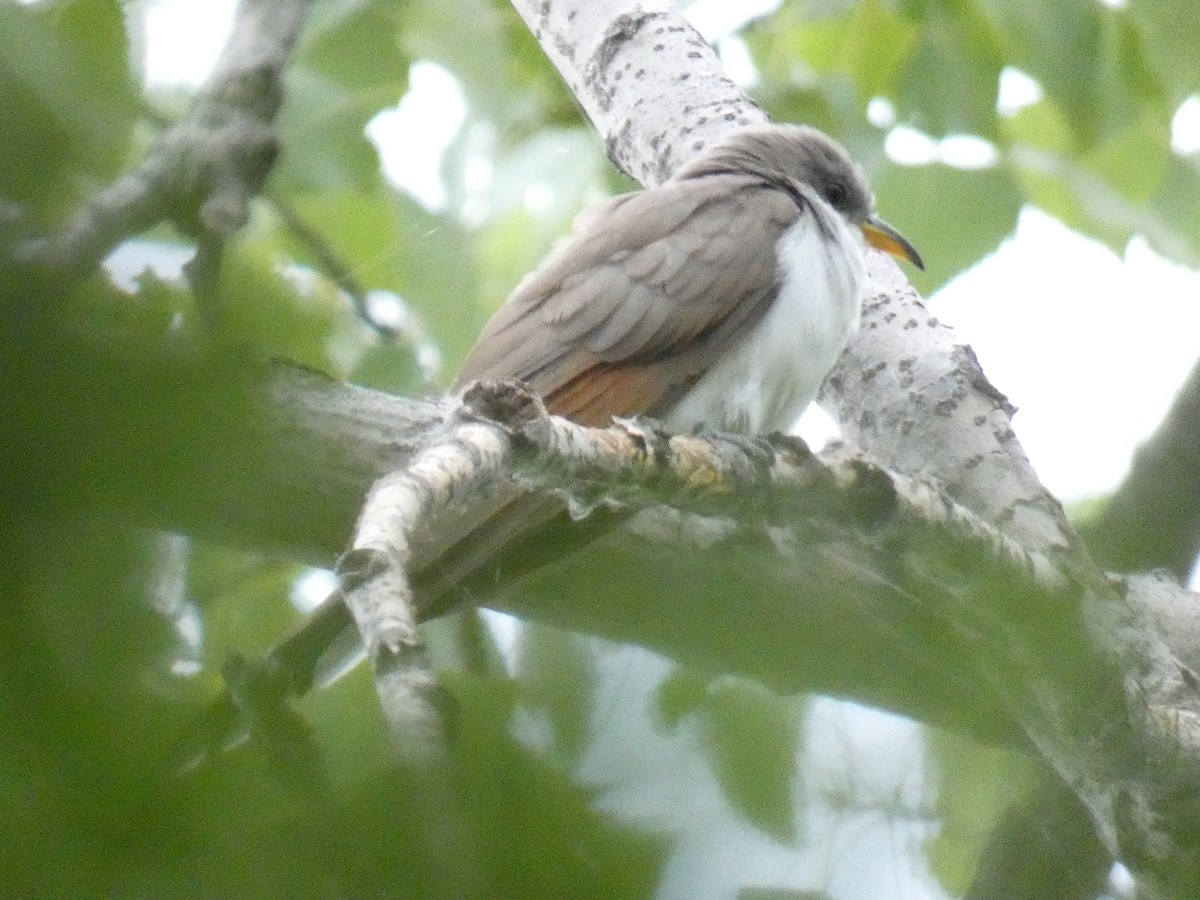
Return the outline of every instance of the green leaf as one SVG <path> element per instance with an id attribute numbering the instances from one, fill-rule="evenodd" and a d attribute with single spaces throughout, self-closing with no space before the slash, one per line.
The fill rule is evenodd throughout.
<path id="1" fill-rule="evenodd" d="M 347 189 L 297 195 L 293 206 L 309 227 L 315 227 L 365 289 L 381 288 L 395 292 L 418 314 L 448 361 L 456 361 L 470 349 L 485 316 L 477 307 L 478 279 L 472 246 L 457 221 L 430 213 L 414 201 L 381 186 L 369 191 Z M 281 237 L 286 254 L 319 268 L 319 262 L 307 245 L 286 233 Z"/>
<path id="2" fill-rule="evenodd" d="M 511 94 L 513 86 L 509 79 L 507 20 L 516 13 L 494 6 L 486 0 L 460 0 L 452 4 L 437 0 L 415 0 L 411 6 L 404 36 L 404 49 L 415 59 L 427 59 L 442 65 L 459 79 L 474 111 L 487 118 L 502 119 L 521 101 Z"/>
<path id="3" fill-rule="evenodd" d="M 286 75 L 287 97 L 278 122 L 284 153 L 272 177 L 275 188 L 290 192 L 347 188 L 367 189 L 382 183 L 377 154 L 363 132 L 368 122 L 380 111 L 397 103 L 406 89 L 409 59 L 401 50 L 402 7 L 384 0 L 344 0 L 338 3 L 317 5 Z"/>
<path id="4" fill-rule="evenodd" d="M 961 896 L 970 885 L 976 869 L 980 853 L 994 826 L 1028 778 L 1028 764 L 1012 753 L 980 745 L 967 738 L 944 731 L 930 729 L 927 733 L 931 752 L 939 776 L 935 802 L 941 826 L 927 845 L 930 868 L 947 891 L 954 896 Z"/>
<path id="5" fill-rule="evenodd" d="M 1125 129 L 1102 143 L 1083 157 L 1084 165 L 1109 185 L 1126 200 L 1136 204 L 1143 204 L 1157 191 L 1165 178 L 1171 153 L 1169 131 L 1144 120 L 1132 120 Z"/>
<path id="6" fill-rule="evenodd" d="M 516 678 L 520 686 L 520 697 L 523 705 L 547 713 L 553 726 L 556 762 L 566 767 L 577 761 L 585 749 L 589 732 L 596 675 L 594 660 L 588 639 L 573 633 L 534 623 L 525 623 L 521 628 L 516 654 Z"/>
<path id="7" fill-rule="evenodd" d="M 796 840 L 795 800 L 794 788 L 799 738 L 800 715 L 794 700 L 778 696 L 753 681 L 729 677 L 714 680 L 698 695 L 693 676 L 678 672 L 663 682 L 658 699 L 660 713 L 666 723 L 675 724 L 692 714 L 700 718 L 702 748 L 728 801 L 752 824 L 783 843 L 790 843 Z"/>
<path id="8" fill-rule="evenodd" d="M 1131 122 L 1084 154 L 1072 154 L 1067 123 L 1059 116 L 1055 105 L 1043 100 L 1006 121 L 1004 127 L 1010 142 L 1011 171 L 1030 201 L 1073 228 L 1107 243 L 1116 252 L 1122 252 L 1130 237 L 1140 232 L 1154 247 L 1171 258 L 1193 264 L 1200 255 L 1200 228 L 1191 212 L 1200 195 L 1200 179 L 1193 168 L 1170 152 L 1168 131 L 1153 111 L 1147 111 L 1148 120 Z"/>
<path id="9" fill-rule="evenodd" d="M 860 96 L 864 101 L 880 94 L 887 94 L 895 73 L 911 53 L 920 32 L 918 24 L 894 12 L 880 0 L 865 0 L 853 7 L 846 16 L 838 18 L 813 18 L 794 28 L 790 43 L 795 53 L 817 71 L 842 73 L 850 77 L 858 87 Z"/>
<path id="10" fill-rule="evenodd" d="M 1036 79 L 1068 122 L 1074 146 L 1085 149 L 1103 135 L 1107 112 L 1129 86 L 1123 75 L 1112 79 L 1114 53 L 1120 38 L 1119 14 L 1092 0 L 1060 0 L 1051 4 L 1035 0 L 979 0 L 979 5 L 1003 35 L 1006 61 Z"/>
<path id="11" fill-rule="evenodd" d="M 800 86 L 772 79 L 757 86 L 750 92 L 753 99 L 766 111 L 773 121 L 807 124 L 840 138 L 845 134 L 845 124 L 862 116 L 856 90 L 844 79 L 823 79 L 818 85 Z"/>
<path id="12" fill-rule="evenodd" d="M 1197 51 L 1197 37 L 1200 33 L 1200 5 L 1192 0 L 1130 0 L 1124 13 L 1140 34 L 1145 48 L 1145 57 L 1166 89 L 1168 105 L 1173 109 L 1189 96 L 1200 90 L 1200 55 Z"/>
<path id="13" fill-rule="evenodd" d="M 123 162 L 138 106 L 138 92 L 128 69 L 128 45 L 120 5 L 114 0 L 61 0 L 33 5 L 0 4 L 0 119 L 4 124 L 0 132 L 0 196 L 45 210 L 52 216 L 69 208 L 98 180 L 112 179 Z"/>
<path id="14" fill-rule="evenodd" d="M 915 126 L 936 137 L 954 133 L 976 134 L 991 138 L 995 131 L 995 105 L 1000 71 L 1005 63 L 1005 51 L 1001 37 L 976 7 L 969 3 L 925 4 L 919 24 L 919 37 L 903 69 L 898 75 L 895 89 L 887 95 L 894 101 L 899 121 Z"/>
<path id="15" fill-rule="evenodd" d="M 837 93 L 849 91 L 853 96 L 849 107 L 861 121 L 866 102 L 879 95 L 892 100 L 900 120 L 936 135 L 966 132 L 989 136 L 994 130 L 994 105 L 999 73 L 1004 63 L 1002 48 L 990 23 L 973 6 L 962 4 L 935 4 L 922 7 L 919 17 L 880 0 L 863 0 L 857 3 L 790 4 L 748 29 L 745 37 L 764 78 L 755 92 L 776 101 L 772 110 L 789 121 L 802 121 L 837 133 L 853 126 L 841 115 L 841 128 L 833 128 L 820 108 L 778 109 L 780 95 L 820 92 L 838 107 L 848 106 Z"/>
<path id="16" fill-rule="evenodd" d="M 874 180 L 879 208 L 886 219 L 903 233 L 922 253 L 926 266 L 925 272 L 906 269 L 906 273 L 921 291 L 927 294 L 995 248 L 1001 239 L 1011 233 L 1024 198 L 1010 174 L 1002 168 L 969 171 L 936 164 L 915 167 L 887 166 Z"/>
<path id="17" fill-rule="evenodd" d="M 547 130 L 515 147 L 498 160 L 489 201 L 491 217 L 478 236 L 480 268 L 484 280 L 481 287 L 481 306 L 489 311 L 498 306 L 525 274 L 535 266 L 550 249 L 554 241 L 569 233 L 572 221 L 586 202 L 600 194 L 606 163 L 600 143 L 592 131 L 583 129 Z M 526 199 L 531 189 L 542 195 L 536 211 L 529 211 Z"/>
<path id="18" fill-rule="evenodd" d="M 1143 232 L 1153 247 L 1165 256 L 1194 267 L 1200 266 L 1200 218 L 1195 213 L 1200 207 L 1200 176 L 1194 164 L 1172 155 L 1159 189 L 1151 199 L 1146 212 L 1149 220 Z"/>
<path id="19" fill-rule="evenodd" d="M 518 686 L 505 680 L 445 672 L 441 679 L 460 712 L 454 748 L 455 772 L 461 774 L 460 796 L 468 799 L 463 830 L 471 836 L 473 856 L 486 866 L 490 880 L 479 896 L 603 898 L 651 896 L 666 852 L 663 839 L 602 813 L 589 793 L 572 782 L 559 767 L 539 758 L 513 739 L 511 715 L 517 700 Z"/>
<path id="20" fill-rule="evenodd" d="M 366 332 L 332 284 L 319 280 L 306 284 L 303 290 L 282 274 L 270 245 L 244 240 L 224 256 L 221 277 L 221 287 L 224 300 L 221 322 L 233 342 L 253 345 L 260 355 L 287 360 L 343 378 L 367 344 Z M 358 353 L 349 350 L 356 336 Z"/>
<path id="21" fill-rule="evenodd" d="M 1002 130 L 1008 144 L 1008 156 L 1012 173 L 1029 201 L 1071 227 L 1083 230 L 1086 226 L 1087 217 L 1074 193 L 1062 174 L 1071 150 L 1070 126 L 1052 101 L 1044 99 L 1025 108 L 1002 121 Z"/>
<path id="22" fill-rule="evenodd" d="M 309 15 L 296 55 L 296 62 L 343 88 L 370 90 L 384 85 L 404 83 L 409 61 L 400 51 L 400 39 L 405 15 L 399 4 L 385 0 L 326 0 L 314 6 Z"/>

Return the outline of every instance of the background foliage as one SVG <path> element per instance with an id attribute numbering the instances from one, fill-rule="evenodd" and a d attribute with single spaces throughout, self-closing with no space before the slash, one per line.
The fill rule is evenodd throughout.
<path id="1" fill-rule="evenodd" d="M 438 852 L 422 835 L 423 786 L 406 781 L 388 756 L 370 682 L 362 670 L 301 702 L 298 714 L 179 777 L 162 772 L 162 760 L 198 710 L 218 693 L 230 654 L 258 652 L 298 616 L 291 601 L 305 567 L 249 547 L 219 547 L 154 533 L 88 502 L 89 483 L 49 486 L 22 481 L 26 461 L 5 450 L 0 623 L 0 892 L 15 896 L 358 896 L 435 892 Z M 286 358 L 342 378 L 412 395 L 436 391 L 516 279 L 536 262 L 586 199 L 625 187 L 522 22 L 501 0 L 327 0 L 316 4 L 288 77 L 280 130 L 284 154 L 221 274 L 229 339 L 249 355 Z M 703 885 L 662 867 L 704 842 L 688 829 L 699 795 L 721 807 L 722 834 L 739 834 L 744 859 L 725 863 L 728 887 L 780 881 L 754 861 L 782 859 L 816 877 L 840 865 L 830 834 L 858 814 L 908 821 L 910 880 L 961 892 L 988 826 L 1022 775 L 1018 760 L 947 736 L 920 747 L 921 784 L 891 795 L 822 780 L 821 745 L 801 702 L 734 679 L 711 680 L 638 653 L 538 626 L 503 639 L 475 619 L 433 625 L 430 644 L 464 713 L 457 747 L 473 818 L 460 824 L 488 896 L 645 896 L 663 878 L 684 896 L 721 889 L 710 869 Z M 775 119 L 812 122 L 843 140 L 872 174 L 880 206 L 932 264 L 915 282 L 926 293 L 997 246 L 1028 202 L 1118 249 L 1136 232 L 1166 256 L 1195 265 L 1200 258 L 1198 161 L 1171 151 L 1171 118 L 1200 85 L 1200 9 L 1193 0 L 1133 0 L 1119 9 L 1090 0 L 830 1 L 787 4 L 739 30 L 759 77 L 749 90 Z M 142 4 L 100 0 L 0 4 L 0 239 L 49 228 L 135 161 L 189 98 L 142 85 Z M 139 242 L 128 262 L 88 281 L 69 299 L 72 328 L 109 338 L 120 355 L 184 351 L 203 338 L 196 302 L 164 263 L 181 237 L 161 228 Z M 363 127 L 406 92 L 412 65 L 433 61 L 458 79 L 468 117 L 441 161 L 446 204 L 432 210 L 388 185 Z M 895 165 L 882 152 L 886 130 L 867 121 L 867 105 L 885 97 L 895 121 L 933 137 L 974 134 L 994 148 L 994 162 L 980 169 Z M 387 341 L 355 315 L 344 275 L 359 292 L 388 292 L 401 337 Z M 997 87 L 1004 67 L 1019 69 L 1040 84 L 1040 97 L 1015 113 L 997 111 Z M 669 744 L 684 778 L 656 778 L 644 760 Z M 45 350 L 7 328 L 0 360 Z M 35 285 L 17 285 L 21 303 L 39 303 Z M 148 477 L 172 460 L 139 460 Z"/>

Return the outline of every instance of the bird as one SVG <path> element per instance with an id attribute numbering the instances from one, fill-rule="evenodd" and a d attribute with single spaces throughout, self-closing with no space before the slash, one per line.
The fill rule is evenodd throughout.
<path id="1" fill-rule="evenodd" d="M 910 242 L 873 212 L 874 198 L 863 171 L 838 142 L 815 128 L 788 123 L 740 128 L 697 155 L 660 186 L 611 198 L 582 214 L 571 237 L 518 285 L 485 327 L 454 380 L 456 390 L 476 380 L 517 378 L 542 397 L 549 411 L 588 426 L 607 425 L 613 417 L 650 416 L 677 432 L 701 425 L 746 435 L 786 429 L 798 418 L 857 328 L 866 281 L 865 252 L 871 246 L 923 268 L 922 258 Z"/>
<path id="2" fill-rule="evenodd" d="M 913 245 L 874 212 L 874 199 L 864 172 L 837 141 L 815 128 L 787 123 L 739 129 L 696 156 L 662 185 L 605 200 L 582 213 L 571 235 L 515 288 L 484 328 L 459 370 L 451 389 L 461 391 L 474 382 L 517 378 L 542 398 L 548 411 L 587 426 L 605 426 L 616 417 L 652 417 L 675 433 L 702 427 L 747 435 L 787 430 L 811 401 L 858 325 L 866 279 L 865 253 L 870 246 L 924 267 Z M 420 574 L 416 587 L 422 615 L 437 616 L 464 603 L 462 585 L 487 566 L 495 582 L 543 565 L 559 556 L 561 501 L 528 495 L 504 506 Z M 590 526 L 575 526 L 575 545 L 612 527 L 609 514 L 593 514 Z"/>
<path id="3" fill-rule="evenodd" d="M 480 380 L 519 379 L 542 398 L 548 411 L 587 426 L 605 426 L 615 417 L 649 416 L 678 433 L 700 426 L 749 435 L 787 429 L 807 406 L 857 328 L 866 284 L 866 254 L 871 247 L 924 268 L 914 245 L 874 212 L 874 199 L 864 172 L 838 142 L 815 128 L 785 123 L 742 128 L 698 153 L 662 185 L 608 199 L 582 213 L 571 235 L 518 285 L 490 319 L 459 370 L 451 389 L 459 391 Z M 468 579 L 484 571 L 500 555 L 507 573 L 536 567 L 558 556 L 549 546 L 561 532 L 562 502 L 528 494 L 501 509 L 412 578 L 421 619 L 456 609 Z M 343 604 L 336 600 L 318 609 L 306 625 L 284 638 L 271 653 L 300 691 L 322 680 L 317 659 L 350 620 Z M 612 525 L 593 513 L 592 536 Z"/>

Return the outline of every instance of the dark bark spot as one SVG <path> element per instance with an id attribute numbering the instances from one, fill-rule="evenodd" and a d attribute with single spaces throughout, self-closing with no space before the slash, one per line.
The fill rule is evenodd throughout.
<path id="1" fill-rule="evenodd" d="M 340 557 L 336 565 L 336 573 L 343 592 L 348 594 L 381 575 L 389 568 L 386 557 L 380 550 L 369 548 L 357 548 L 348 551 Z"/>
<path id="2" fill-rule="evenodd" d="M 880 362 L 863 370 L 860 376 L 861 381 L 867 382 L 872 380 L 887 368 L 887 362 Z"/>

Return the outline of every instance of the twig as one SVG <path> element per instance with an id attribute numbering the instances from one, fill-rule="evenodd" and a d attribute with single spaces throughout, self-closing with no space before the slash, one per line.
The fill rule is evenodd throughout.
<path id="1" fill-rule="evenodd" d="M 406 307 L 397 322 L 383 322 L 371 307 L 371 293 L 355 274 L 349 265 L 318 229 L 310 225 L 290 203 L 276 192 L 268 191 L 266 196 L 284 224 L 308 249 L 325 275 L 346 295 L 359 318 L 382 338 L 391 341 L 403 341 L 415 359 L 428 385 L 434 380 L 429 366 L 422 364 L 423 351 L 432 345 L 424 324 L 412 310 Z M 402 298 L 394 297 L 394 302 L 403 303 Z"/>

